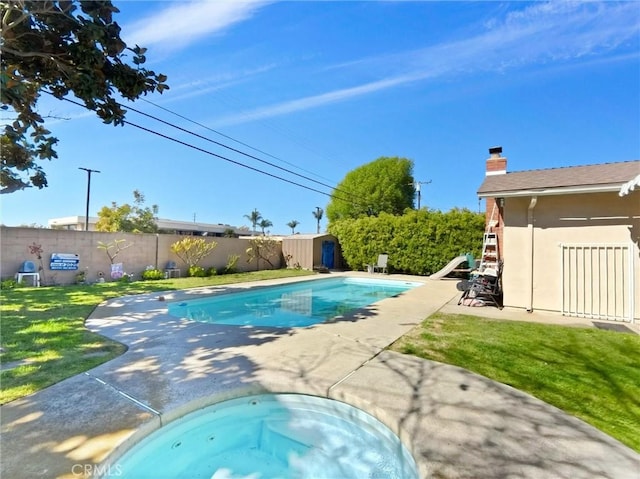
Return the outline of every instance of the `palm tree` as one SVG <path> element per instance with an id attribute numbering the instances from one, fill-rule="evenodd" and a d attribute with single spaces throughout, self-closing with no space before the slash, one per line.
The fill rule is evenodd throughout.
<path id="1" fill-rule="evenodd" d="M 316 207 L 316 211 L 311 212 L 316 219 L 317 221 L 317 232 L 319 235 L 320 231 L 320 222 L 323 216 L 324 211 L 321 207 Z"/>
<path id="2" fill-rule="evenodd" d="M 257 226 L 260 226 L 261 227 L 263 236 L 265 235 L 265 228 L 267 228 L 273 226 L 273 224 L 270 220 L 266 219 L 261 219 Z"/>
<path id="3" fill-rule="evenodd" d="M 296 234 L 295 233 L 295 228 L 300 224 L 297 220 L 293 220 L 288 223 L 286 225 L 292 229 L 292 235 Z"/>
<path id="4" fill-rule="evenodd" d="M 257 209 L 253 208 L 255 209 L 248 215 L 244 215 L 244 217 L 248 219 L 251 223 L 252 225 L 252 235 L 254 235 L 256 228 L 257 223 L 262 219 L 262 216 Z"/>

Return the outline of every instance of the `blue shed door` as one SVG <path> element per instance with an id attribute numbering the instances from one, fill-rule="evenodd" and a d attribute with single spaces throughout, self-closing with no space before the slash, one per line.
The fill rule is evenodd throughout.
<path id="1" fill-rule="evenodd" d="M 335 246 L 334 242 L 330 241 L 323 241 L 322 246 L 322 265 L 325 267 L 330 269 L 334 268 L 334 252 Z"/>

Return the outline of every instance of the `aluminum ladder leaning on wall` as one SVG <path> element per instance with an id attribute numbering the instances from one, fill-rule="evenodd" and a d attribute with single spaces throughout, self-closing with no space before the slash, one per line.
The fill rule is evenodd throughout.
<path id="1" fill-rule="evenodd" d="M 496 204 L 494 203 L 490 219 L 488 223 L 484 234 L 483 235 L 483 244 L 480 262 L 479 271 L 482 272 L 487 268 L 498 269 L 499 256 L 498 245 L 498 240 L 497 233 L 493 231 L 498 222 L 495 218 L 496 210 Z"/>

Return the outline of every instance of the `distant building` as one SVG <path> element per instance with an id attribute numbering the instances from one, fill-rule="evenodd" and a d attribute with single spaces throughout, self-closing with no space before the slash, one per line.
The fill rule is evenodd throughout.
<path id="1" fill-rule="evenodd" d="M 211 224 L 195 222 L 189 222 L 166 219 L 158 219 L 156 223 L 158 227 L 159 233 L 174 234 L 197 236 L 209 236 L 220 237 L 233 235 L 237 237 L 243 235 L 251 235 L 251 230 L 246 227 L 238 227 L 225 224 Z M 48 219 L 48 226 L 53 229 L 57 229 L 85 231 L 85 216 L 69 216 L 67 217 Z M 96 231 L 95 226 L 99 218 L 95 217 L 89 217 L 88 231 Z"/>

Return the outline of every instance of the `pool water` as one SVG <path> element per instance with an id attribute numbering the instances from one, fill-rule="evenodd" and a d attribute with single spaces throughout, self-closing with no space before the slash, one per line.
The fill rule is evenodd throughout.
<path id="1" fill-rule="evenodd" d="M 279 286 L 251 288 L 247 291 L 239 292 L 180 302 L 168 303 L 169 315 L 201 322 L 241 326 L 283 327 L 305 327 L 334 318 L 354 309 L 365 307 L 380 300 L 394 296 L 422 284 L 417 282 L 412 282 L 359 278 L 332 278 L 320 280 L 304 281 Z"/>
<path id="2" fill-rule="evenodd" d="M 224 401 L 188 415 L 157 430 L 132 448 L 108 468 L 110 475 L 104 476 L 125 479 L 161 479 L 168 478 L 211 479 L 273 479 L 277 478 L 318 479 L 415 479 L 419 477 L 415 461 L 397 436 L 383 424 L 363 411 L 341 402 L 313 396 L 290 394 L 263 394 Z"/>

